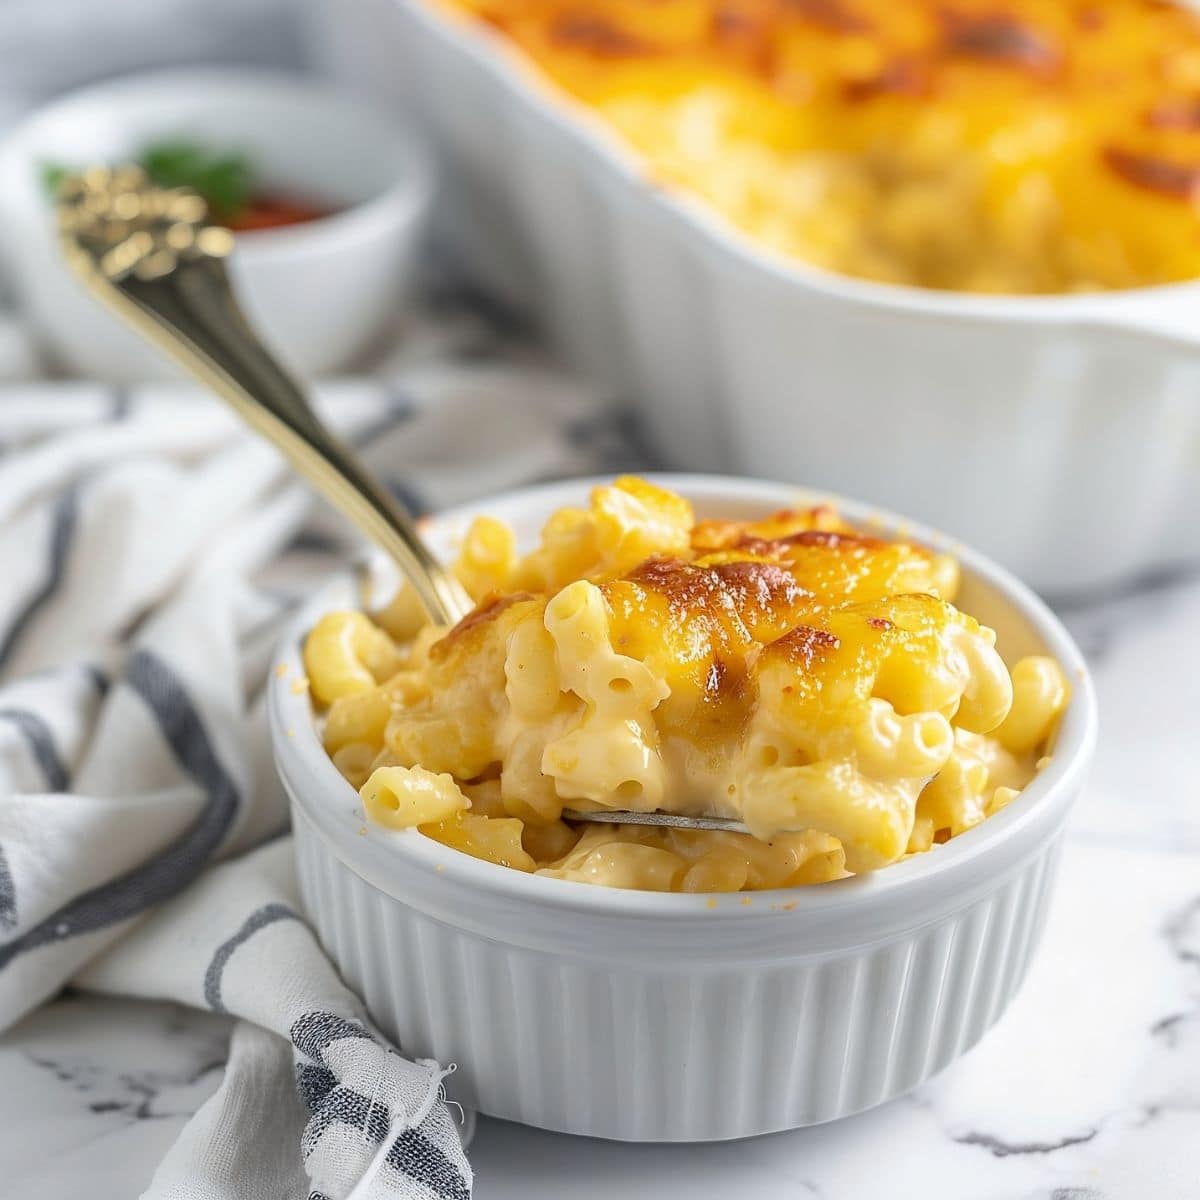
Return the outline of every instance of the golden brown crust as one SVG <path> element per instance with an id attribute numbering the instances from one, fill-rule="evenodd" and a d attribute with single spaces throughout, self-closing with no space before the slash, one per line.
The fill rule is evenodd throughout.
<path id="1" fill-rule="evenodd" d="M 612 613 L 613 646 L 638 658 L 649 653 L 663 658 L 658 668 L 671 677 L 675 694 L 682 700 L 687 697 L 707 708 L 703 714 L 687 710 L 681 721 L 703 721 L 714 727 L 743 719 L 731 711 L 716 713 L 714 706 L 725 708 L 744 697 L 756 648 L 793 626 L 800 614 L 813 608 L 813 597 L 782 564 L 746 558 L 703 565 L 674 559 L 656 558 L 647 561 L 629 575 L 602 588 Z"/>
<path id="2" fill-rule="evenodd" d="M 526 0 L 464 0 L 464 5 L 515 40 L 546 55 L 563 55 L 600 61 L 666 59 L 682 49 L 691 60 L 739 66 L 783 91 L 788 91 L 788 46 L 815 40 L 835 46 L 852 38 L 875 47 L 875 69 L 864 74 L 848 70 L 841 81 L 847 99 L 860 100 L 890 93 L 920 94 L 949 78 L 963 61 L 1017 72 L 1055 86 L 1067 86 L 1070 45 L 1064 42 L 1062 25 L 1069 23 L 1080 37 L 1103 33 L 1106 15 L 1094 6 L 1068 4 L 1068 23 L 1051 11 L 1051 5 L 1009 0 L 982 8 L 957 0 L 908 0 L 906 18 L 899 20 L 881 0 L 700 0 L 680 19 L 680 5 L 672 16 L 656 22 L 651 14 L 635 16 L 630 5 L 606 7 L 591 0 L 567 0 L 529 5 Z M 1149 0 L 1141 0 L 1142 9 L 1155 8 Z"/>
<path id="3" fill-rule="evenodd" d="M 1153 106 L 1147 115 L 1146 122 L 1150 128 L 1196 132 L 1200 130 L 1200 97 L 1169 98 Z"/>
<path id="4" fill-rule="evenodd" d="M 1032 281 L 1035 291 L 1127 286 L 1193 276 L 1199 239 L 1187 223 L 1187 208 L 1200 183 L 1200 84 L 1194 67 L 1200 50 L 1200 21 L 1189 5 L 1158 0 L 1123 0 L 1103 6 L 1087 0 L 699 0 L 664 5 L 606 4 L 592 0 L 445 0 L 500 28 L 570 90 L 601 106 L 624 95 L 676 97 L 686 86 L 726 88 L 735 106 L 753 96 L 762 116 L 744 135 L 770 125 L 761 137 L 775 149 L 860 154 L 887 137 L 917 137 L 905 122 L 926 107 L 961 109 L 964 124 L 979 125 L 970 154 L 1004 146 L 991 197 L 977 217 L 990 221 L 988 203 L 1016 213 L 1027 200 L 1009 199 L 1014 163 L 1045 188 L 1052 157 L 1061 153 L 1060 201 L 1069 202 L 1079 236 L 1096 244 L 1079 264 L 1068 250 L 1062 267 L 1067 287 Z M 1147 238 L 1159 263 L 1139 261 L 1138 191 L 1177 202 L 1171 234 Z M 987 271 L 967 285 L 943 281 L 935 250 L 910 264 L 924 286 L 995 290 Z M 970 162 L 948 160 L 937 169 L 952 185 Z M 796 238 L 825 245 L 798 216 Z M 856 257 L 850 273 L 872 276 L 867 255 Z M 1111 280 L 1089 277 L 1092 270 L 1113 275 Z M 1112 250 L 1125 237 L 1132 248 Z M 913 234 L 919 248 L 929 239 Z"/>
<path id="5" fill-rule="evenodd" d="M 652 52 L 652 46 L 622 29 L 617 25 L 597 14 L 580 12 L 564 14 L 555 21 L 549 31 L 550 41 L 562 47 L 588 51 L 599 57 L 610 57 L 641 56 Z"/>
<path id="6" fill-rule="evenodd" d="M 943 45 L 946 54 L 969 56 L 999 65 L 1017 67 L 1039 73 L 1048 73 L 1059 69 L 1062 61 L 1061 52 L 1046 35 L 1011 13 L 997 12 L 970 14 L 948 10 L 943 13 L 945 32 Z"/>
<path id="7" fill-rule="evenodd" d="M 810 673 L 816 662 L 824 655 L 839 648 L 840 642 L 837 636 L 825 630 L 806 625 L 799 625 L 773 643 L 770 648 L 772 654 Z"/>
<path id="8" fill-rule="evenodd" d="M 749 627 L 790 614 L 800 605 L 810 601 L 812 596 L 781 563 L 763 560 L 764 556 L 717 562 L 710 565 L 701 565 L 676 559 L 652 558 L 629 574 L 624 582 L 638 585 L 664 598 L 672 618 L 677 621 L 704 620 L 726 624 L 735 619 Z"/>
<path id="9" fill-rule="evenodd" d="M 857 549 L 875 551 L 888 544 L 881 540 L 862 534 L 816 529 L 808 529 L 781 536 L 768 538 L 750 534 L 741 536 L 733 545 L 750 554 L 786 557 L 790 547 L 820 546 L 835 550 L 853 551 Z"/>
<path id="10" fill-rule="evenodd" d="M 533 594 L 528 592 L 519 592 L 508 595 L 493 593 L 485 598 L 430 648 L 430 657 L 435 661 L 442 661 L 457 651 L 462 644 L 469 642 L 479 635 L 481 628 L 493 622 L 514 605 L 520 602 L 534 599 Z"/>
<path id="11" fill-rule="evenodd" d="M 1173 199 L 1189 201 L 1194 199 L 1200 191 L 1200 163 L 1184 163 L 1147 153 L 1139 153 L 1111 145 L 1104 152 L 1105 161 L 1117 175 L 1132 185 Z"/>
<path id="12" fill-rule="evenodd" d="M 669 686 L 670 695 L 655 712 L 659 729 L 715 756 L 737 742 L 756 708 L 762 669 L 787 671 L 790 703 L 815 695 L 834 677 L 868 677 L 894 646 L 915 645 L 948 619 L 949 607 L 927 593 L 933 589 L 932 556 L 917 544 L 886 541 L 848 528 L 833 509 L 824 507 L 780 512 L 753 522 L 705 522 L 694 527 L 690 550 L 681 556 L 660 553 L 616 578 L 596 583 L 607 609 L 609 638 L 614 651 L 644 663 Z M 505 648 L 512 632 L 528 615 L 540 622 L 555 590 L 491 595 L 432 647 L 430 654 L 442 678 L 457 677 L 461 665 L 486 659 L 501 691 Z M 862 689 L 856 684 L 845 693 L 849 701 Z"/>
<path id="13" fill-rule="evenodd" d="M 861 15 L 840 0 L 786 0 L 782 7 L 782 12 L 794 14 L 801 19 L 824 29 L 841 33 L 862 33 L 870 28 L 870 23 Z"/>

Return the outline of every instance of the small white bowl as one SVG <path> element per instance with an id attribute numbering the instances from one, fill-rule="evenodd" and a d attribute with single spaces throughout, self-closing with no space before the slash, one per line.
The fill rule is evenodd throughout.
<path id="1" fill-rule="evenodd" d="M 1075 690 L 1052 761 L 1008 808 L 945 845 L 869 876 L 815 887 L 719 897 L 616 890 L 528 875 L 469 857 L 411 831 L 398 834 L 367 824 L 357 795 L 328 760 L 318 739 L 307 693 L 297 688 L 302 637 L 324 611 L 358 604 L 351 580 L 336 580 L 297 615 L 282 643 L 269 701 L 276 766 L 291 798 L 300 883 L 309 914 L 330 955 L 381 1025 L 407 1053 L 457 1062 L 456 1097 L 488 1114 L 553 1130 L 632 1141 L 692 1141 L 742 1137 L 831 1120 L 881 1103 L 914 1087 L 970 1047 L 999 1017 L 1018 988 L 1040 936 L 1056 874 L 1064 820 L 1083 783 L 1096 737 L 1095 697 L 1081 654 L 1059 621 L 1027 588 L 989 561 L 922 528 L 834 498 L 850 520 L 953 550 L 964 567 L 962 606 L 995 628 L 1007 659 L 1041 650 L 1058 658 Z M 663 476 L 659 479 L 691 498 L 701 516 L 744 516 L 830 499 L 787 486 L 699 476 Z M 520 491 L 437 519 L 430 528 L 434 545 L 445 552 L 475 510 L 507 520 L 527 543 L 552 509 L 585 501 L 588 481 Z"/>
<path id="2" fill-rule="evenodd" d="M 79 166 L 133 159 L 149 142 L 177 136 L 219 149 L 243 150 L 251 156 L 267 189 L 326 203 L 332 215 L 291 227 L 239 234 L 230 269 L 248 315 L 288 366 L 304 375 L 324 374 L 347 366 L 397 317 L 432 189 L 432 172 L 422 146 L 394 121 L 324 86 L 298 78 L 262 71 L 207 70 L 159 72 L 122 78 L 73 93 L 28 117 L 0 146 L 0 242 L 21 299 L 41 338 L 71 369 L 86 376 L 123 382 L 171 376 L 172 368 L 89 296 L 61 262 L 42 176 L 45 163 Z"/>

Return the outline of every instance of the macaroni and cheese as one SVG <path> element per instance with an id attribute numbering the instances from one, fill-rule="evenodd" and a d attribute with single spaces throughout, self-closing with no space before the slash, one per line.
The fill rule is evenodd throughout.
<path id="1" fill-rule="evenodd" d="M 849 275 L 933 288 L 998 293 L 1055 293 L 1157 284 L 1200 276 L 1200 19 L 1185 7 L 1153 0 L 633 0 L 438 0 L 449 12 L 481 19 L 522 50 L 555 84 L 599 115 L 644 157 L 649 172 L 698 196 L 751 236 L 780 251 Z"/>
<path id="2" fill-rule="evenodd" d="M 1009 671 L 995 649 L 993 632 L 953 606 L 958 568 L 952 559 L 905 541 L 883 541 L 856 531 L 828 507 L 781 512 L 754 522 L 696 520 L 685 498 L 627 476 L 593 491 L 589 509 L 562 509 L 549 518 L 537 547 L 522 556 L 505 524 L 480 516 L 466 534 L 455 570 L 478 606 L 453 628 L 429 626 L 409 589 L 373 618 L 351 611 L 326 614 L 306 639 L 305 662 L 314 697 L 327 708 L 323 738 L 333 761 L 360 792 L 369 819 L 388 828 L 414 828 L 447 845 L 519 870 L 619 887 L 710 892 L 787 887 L 872 871 L 961 833 L 1000 809 L 1030 780 L 1043 760 L 1070 692 L 1063 673 L 1049 657 L 1024 658 Z M 737 817 L 751 834 L 565 822 L 563 808 L 674 812 Z"/>

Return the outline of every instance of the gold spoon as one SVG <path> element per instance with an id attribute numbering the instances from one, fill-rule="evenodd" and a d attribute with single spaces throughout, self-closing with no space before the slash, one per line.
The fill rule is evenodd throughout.
<path id="1" fill-rule="evenodd" d="M 224 263 L 235 243 L 231 231 L 209 223 L 206 202 L 191 190 L 154 187 L 140 167 L 94 168 L 64 180 L 57 197 L 58 226 L 65 259 L 94 295 L 135 330 L 227 402 L 254 429 L 281 450 L 292 466 L 371 540 L 390 554 L 413 586 L 432 623 L 453 625 L 474 606 L 464 589 L 422 541 L 410 513 L 367 472 L 359 457 L 318 420 L 300 387 L 265 349 L 236 303 Z"/>
<path id="2" fill-rule="evenodd" d="M 314 413 L 299 386 L 270 355 L 248 323 L 234 297 L 224 264 L 234 245 L 231 231 L 209 223 L 206 201 L 188 189 L 163 189 L 152 184 L 140 167 L 93 168 L 63 181 L 57 199 L 59 233 L 65 259 L 94 295 L 136 331 L 227 402 L 257 432 L 273 443 L 305 478 L 372 541 L 391 555 L 414 587 L 431 621 L 453 625 L 474 607 L 465 590 L 425 545 L 410 515 L 370 474 L 353 451 L 326 429 Z M 586 812 L 568 809 L 563 814 L 571 821 L 651 825 L 748 832 L 740 822 L 723 818 L 621 810 Z"/>

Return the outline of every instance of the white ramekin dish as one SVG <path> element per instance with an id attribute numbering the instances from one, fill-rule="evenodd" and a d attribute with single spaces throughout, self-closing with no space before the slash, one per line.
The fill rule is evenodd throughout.
<path id="1" fill-rule="evenodd" d="M 315 46 L 344 82 L 412 115 L 434 136 L 448 181 L 437 219 L 463 266 L 485 285 L 531 311 L 568 363 L 615 386 L 634 407 L 661 458 L 672 467 L 778 477 L 858 495 L 957 533 L 1042 590 L 1064 595 L 1119 585 L 1147 572 L 1200 561 L 1200 362 L 1200 283 L 1093 296 L 995 298 L 894 287 L 840 277 L 765 250 L 688 196 L 663 186 L 596 116 L 553 88 L 494 32 L 445 16 L 431 0 L 329 0 Z"/>
<path id="2" fill-rule="evenodd" d="M 412 831 L 396 833 L 366 824 L 359 801 L 321 749 L 307 692 L 296 687 L 302 637 L 324 611 L 359 603 L 351 580 L 334 581 L 296 616 L 279 650 L 280 673 L 271 675 L 270 718 L 277 768 L 291 799 L 300 884 L 308 912 L 328 952 L 384 1030 L 407 1052 L 458 1063 L 453 1091 L 462 1102 L 488 1114 L 569 1133 L 636 1141 L 691 1141 L 741 1137 L 831 1120 L 875 1105 L 910 1089 L 970 1047 L 1002 1013 L 1021 982 L 1039 938 L 1057 870 L 1064 820 L 1084 781 L 1096 738 L 1095 701 L 1081 654 L 1054 615 L 1025 586 L 975 553 L 955 546 L 964 568 L 963 606 L 998 629 L 1002 651 L 1011 658 L 1039 649 L 1057 657 L 1075 689 L 1052 762 L 1007 809 L 946 845 L 867 877 L 810 888 L 717 897 L 625 891 L 531 876 L 465 856 Z M 430 528 L 435 545 L 445 552 L 475 510 L 509 521 L 527 544 L 551 510 L 585 500 L 589 483 L 575 482 L 514 493 L 437 519 Z M 663 480 L 692 499 L 700 515 L 751 515 L 828 498 L 781 485 L 694 476 L 664 476 Z M 837 501 L 850 519 L 895 532 L 903 525 L 860 504 Z M 907 536 L 948 545 L 928 530 L 903 526 Z"/>
<path id="3" fill-rule="evenodd" d="M 71 369 L 86 376 L 124 382 L 166 376 L 174 369 L 91 298 L 60 261 L 41 170 L 48 163 L 82 166 L 130 159 L 154 139 L 182 137 L 219 149 L 243 150 L 251 155 L 268 188 L 323 202 L 337 210 L 327 217 L 291 227 L 238 234 L 230 269 L 249 315 L 289 367 L 306 374 L 328 373 L 350 363 L 397 318 L 432 189 L 432 172 L 420 144 L 392 120 L 324 85 L 272 72 L 212 69 L 158 72 L 122 78 L 78 91 L 34 113 L 0 145 L 0 244 L 22 302 L 43 341 Z"/>

